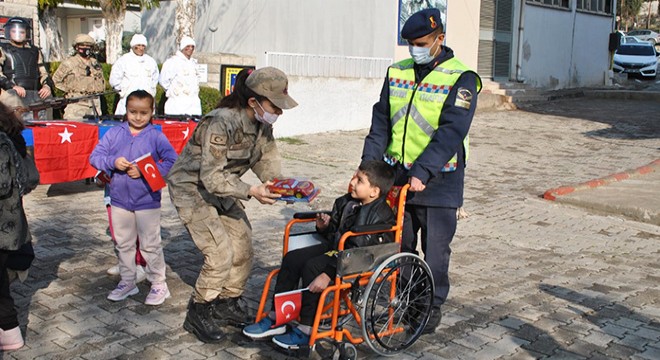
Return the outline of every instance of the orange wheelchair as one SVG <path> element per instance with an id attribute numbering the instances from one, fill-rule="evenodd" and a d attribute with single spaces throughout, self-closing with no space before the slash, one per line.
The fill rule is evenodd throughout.
<path id="1" fill-rule="evenodd" d="M 322 292 L 316 313 L 308 346 L 299 348 L 294 355 L 306 357 L 314 350 L 324 359 L 334 359 L 338 350 L 338 359 L 357 359 L 357 345 L 364 343 L 374 352 L 383 356 L 394 356 L 411 346 L 421 335 L 430 315 L 434 292 L 433 276 L 425 260 L 414 254 L 400 252 L 406 194 L 409 186 L 400 187 L 393 187 L 388 194 L 388 202 L 396 212 L 396 222 L 395 226 L 383 225 L 370 225 L 356 227 L 343 234 L 339 242 L 337 273 L 334 281 Z M 310 227 L 307 223 L 314 222 L 318 212 L 295 213 L 286 226 L 283 240 L 283 256 L 289 251 L 303 246 L 297 241 L 307 242 L 312 232 L 299 230 Z M 351 236 L 395 232 L 394 242 L 385 244 L 343 250 L 345 241 Z M 256 323 L 267 316 L 266 305 L 272 299 L 271 282 L 280 269 L 276 268 L 269 273 L 265 281 L 256 318 Z"/>

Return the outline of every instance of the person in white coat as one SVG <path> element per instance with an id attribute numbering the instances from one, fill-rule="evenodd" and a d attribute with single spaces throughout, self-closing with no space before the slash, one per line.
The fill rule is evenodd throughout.
<path id="1" fill-rule="evenodd" d="M 135 90 L 145 90 L 155 97 L 159 74 L 157 63 L 153 58 L 145 53 L 147 45 L 147 40 L 145 36 L 141 34 L 134 34 L 130 42 L 131 50 L 119 58 L 112 67 L 109 79 L 110 85 L 119 92 L 120 100 L 115 111 L 115 115 L 124 115 L 126 112 L 126 97 Z"/>
<path id="2" fill-rule="evenodd" d="M 197 60 L 192 57 L 196 45 L 194 40 L 188 36 L 183 36 L 180 42 L 179 49 L 176 54 L 167 59 L 163 65 L 159 81 L 161 85 L 166 91 L 167 100 L 164 107 L 165 114 L 170 115 L 201 115 L 202 111 L 199 95 L 199 80 L 197 74 Z"/>

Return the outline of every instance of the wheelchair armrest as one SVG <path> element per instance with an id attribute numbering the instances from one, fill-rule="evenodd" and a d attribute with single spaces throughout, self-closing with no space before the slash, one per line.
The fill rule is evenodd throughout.
<path id="1" fill-rule="evenodd" d="M 368 225 L 361 225 L 355 226 L 351 228 L 351 232 L 358 233 L 390 230 L 392 227 L 392 225 L 384 224 L 370 224 Z"/>
<path id="2" fill-rule="evenodd" d="M 294 219 L 312 219 L 314 218 L 318 215 L 316 214 L 320 214 L 324 213 L 329 215 L 331 211 L 315 211 L 311 212 L 303 212 L 295 213 L 293 216 Z"/>

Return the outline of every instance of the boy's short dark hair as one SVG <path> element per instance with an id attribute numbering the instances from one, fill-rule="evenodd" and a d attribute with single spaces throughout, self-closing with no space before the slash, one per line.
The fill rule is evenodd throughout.
<path id="1" fill-rule="evenodd" d="M 368 160 L 362 162 L 359 167 L 358 170 L 364 173 L 372 186 L 379 188 L 381 196 L 386 195 L 394 183 L 395 177 L 395 172 L 394 168 L 385 162 L 380 160 Z"/>

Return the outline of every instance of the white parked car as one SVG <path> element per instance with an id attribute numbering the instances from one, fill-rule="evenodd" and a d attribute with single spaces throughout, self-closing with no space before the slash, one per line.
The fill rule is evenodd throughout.
<path id="1" fill-rule="evenodd" d="M 636 37 L 632 36 L 622 36 L 621 40 L 621 44 L 640 43 L 642 43 L 646 41 L 644 41 Z"/>
<path id="2" fill-rule="evenodd" d="M 649 30 L 643 29 L 639 29 L 641 30 L 635 30 L 631 31 L 626 34 L 628 36 L 632 36 L 636 37 L 641 40 L 649 43 L 653 45 L 660 44 L 660 34 L 656 32 Z"/>
<path id="3" fill-rule="evenodd" d="M 653 46 L 648 43 L 627 43 L 619 46 L 614 55 L 614 61 L 613 70 L 616 72 L 625 73 L 631 75 L 642 75 L 640 76 L 655 78 L 658 65 L 658 54 Z"/>

